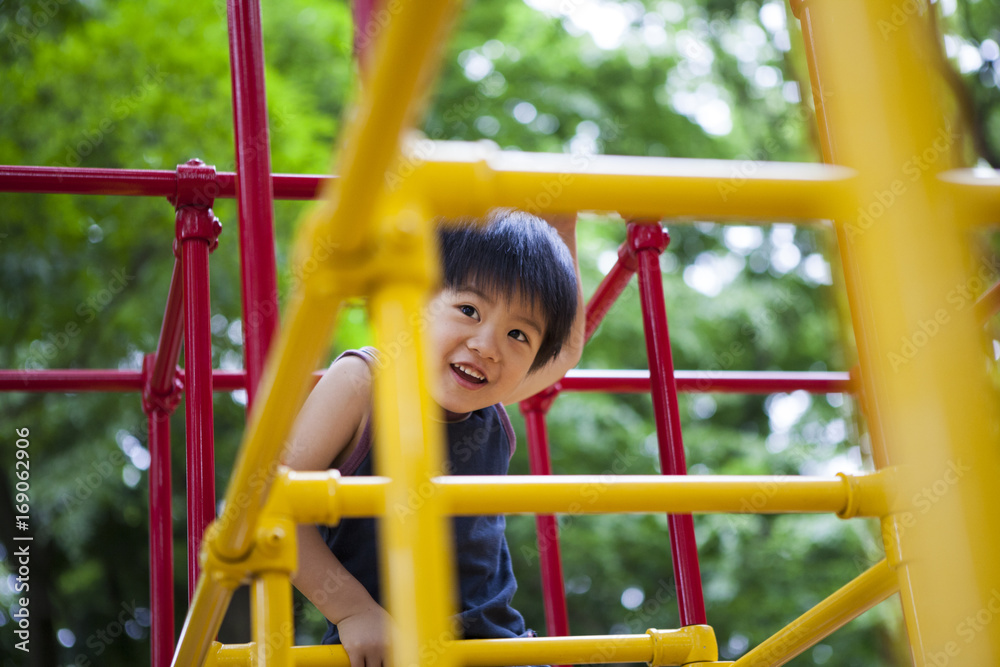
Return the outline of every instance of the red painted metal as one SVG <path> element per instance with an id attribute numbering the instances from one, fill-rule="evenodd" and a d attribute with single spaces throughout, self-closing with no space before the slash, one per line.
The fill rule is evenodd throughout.
<path id="1" fill-rule="evenodd" d="M 0 192 L 63 194 L 77 194 L 173 197 L 177 189 L 177 172 L 164 170 L 77 168 L 0 165 Z M 271 181 L 275 198 L 293 200 L 313 200 L 328 182 L 334 180 L 336 176 L 272 174 Z M 202 185 L 205 198 L 235 198 L 237 194 L 236 174 L 232 172 L 217 172 L 213 180 Z"/>
<path id="2" fill-rule="evenodd" d="M 214 169 L 193 160 L 178 168 L 178 179 L 175 250 L 179 250 L 182 268 L 184 297 L 185 361 L 185 380 L 188 492 L 188 544 L 189 600 L 193 595 L 199 572 L 198 555 L 203 534 L 215 515 L 212 355 L 210 322 L 211 318 L 209 264 L 209 254 L 216 245 L 221 225 L 210 208 L 211 200 L 206 200 L 203 185 L 212 181 Z"/>
<path id="3" fill-rule="evenodd" d="M 47 392 L 65 392 L 70 393 L 90 391 L 121 392 L 141 391 L 143 386 L 142 374 L 138 371 L 58 369 L 60 370 L 0 370 L 0 391 Z"/>
<path id="4" fill-rule="evenodd" d="M 144 357 L 142 399 L 143 409 L 147 416 L 150 448 L 149 485 L 151 627 L 151 667 L 169 667 L 174 649 L 173 548 L 170 419 L 183 394 L 183 385 L 177 366 L 183 334 L 183 280 L 181 263 L 175 259 L 156 353 Z"/>
<path id="5" fill-rule="evenodd" d="M 144 384 L 143 407 L 147 417 L 151 461 L 149 468 L 149 523 L 151 619 L 151 667 L 169 667 L 174 649 L 173 549 L 172 494 L 170 446 L 170 417 L 180 395 L 179 386 L 171 382 L 168 386 L 168 400 L 164 401 L 162 396 L 154 398 L 150 391 L 153 385 L 157 356 L 149 353 L 144 359 L 143 370 Z M 164 339 L 161 333 L 161 348 Z M 169 316 L 169 298 L 167 310 Z"/>
<path id="6" fill-rule="evenodd" d="M 360 68 L 365 75 L 371 72 L 375 41 L 384 26 L 384 22 L 378 21 L 376 15 L 377 7 L 380 3 L 376 0 L 352 0 L 352 17 L 355 28 L 353 45 L 354 53 Z"/>
<path id="7" fill-rule="evenodd" d="M 618 250 L 618 260 L 596 289 L 590 301 L 587 305 L 586 318 L 585 338 L 589 340 L 614 303 L 624 290 L 637 268 L 637 261 L 624 243 Z"/>
<path id="8" fill-rule="evenodd" d="M 97 370 L 46 370 L 40 371 L 0 370 L 0 391 L 45 392 L 49 391 L 71 393 L 96 391 L 119 392 L 142 391 L 144 386 L 143 374 L 139 371 Z M 246 388 L 246 374 L 241 371 L 224 371 L 216 370 L 212 372 L 213 382 L 213 390 L 227 392 Z M 177 369 L 176 383 L 183 385 L 184 373 L 183 369 Z M 324 371 L 316 371 L 313 375 L 313 383 L 318 382 Z"/>
<path id="9" fill-rule="evenodd" d="M 848 373 L 836 372 L 679 371 L 675 371 L 676 389 L 680 392 L 705 392 L 765 394 L 803 390 L 813 393 L 842 393 L 854 391 L 853 381 Z M 589 370 L 575 370 L 570 372 L 559 382 L 562 391 L 630 393 L 645 393 L 651 390 L 649 370 L 615 370 L 611 371 Z"/>
<path id="10" fill-rule="evenodd" d="M 154 361 L 149 376 L 149 393 L 156 396 L 163 396 L 173 393 L 177 374 L 177 367 L 183 335 L 183 281 L 180 261 L 175 260 L 168 292 L 167 300 L 156 353 L 153 357 Z"/>
<path id="11" fill-rule="evenodd" d="M 561 561 L 557 521 L 555 515 L 536 515 L 536 529 L 546 622 L 547 636 L 569 636 L 568 615 Z M 524 417 L 531 473 L 537 475 L 552 475 L 545 416 L 550 405 L 558 393 L 558 388 L 550 388 L 520 403 L 520 408 Z"/>
<path id="12" fill-rule="evenodd" d="M 764 394 L 805 390 L 812 393 L 849 393 L 855 391 L 854 382 L 848 373 L 832 372 L 681 371 L 674 372 L 678 392 L 704 392 Z M 0 370 L 0 391 L 41 392 L 45 391 L 68 392 L 106 391 L 113 392 L 142 391 L 143 384 L 140 371 L 96 370 Z M 560 391 L 630 393 L 646 393 L 650 391 L 649 371 L 645 370 L 572 370 L 557 384 Z M 213 375 L 213 390 L 227 392 L 245 388 L 245 372 L 214 370 Z M 314 382 L 322 376 L 323 371 L 315 371 Z M 183 381 L 184 371 L 180 369 L 176 377 Z"/>
<path id="13" fill-rule="evenodd" d="M 648 359 L 652 377 L 656 379 L 651 386 L 662 473 L 672 475 L 686 474 L 687 470 L 678 409 L 672 357 L 659 261 L 660 254 L 669 242 L 669 237 L 659 224 L 638 224 L 631 221 L 628 225 L 628 242 L 639 263 L 639 284 Z M 671 548 L 681 626 L 705 624 L 706 620 L 699 564 L 692 516 L 688 514 L 668 514 Z"/>
<path id="14" fill-rule="evenodd" d="M 265 70 L 260 5 L 259 0 L 227 0 L 229 31 L 238 194 L 245 366 L 248 377 L 247 388 L 248 412 L 251 407 L 258 382 L 263 372 L 268 350 L 277 331 L 279 310 L 276 279 L 270 151 L 265 86 Z"/>

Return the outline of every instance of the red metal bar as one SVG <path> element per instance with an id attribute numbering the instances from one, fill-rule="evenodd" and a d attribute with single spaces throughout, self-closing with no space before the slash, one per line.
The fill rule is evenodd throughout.
<path id="1" fill-rule="evenodd" d="M 813 393 L 842 393 L 854 391 L 854 384 L 849 374 L 840 372 L 702 371 L 675 371 L 676 389 L 681 392 L 713 392 L 763 394 L 804 390 Z M 649 370 L 615 370 L 611 371 L 589 370 L 575 370 L 569 372 L 559 383 L 561 391 L 632 393 L 650 392 Z"/>
<path id="2" fill-rule="evenodd" d="M 0 165 L 0 192 L 63 194 L 77 194 L 172 197 L 177 191 L 177 171 L 157 170 L 83 168 Z M 334 180 L 336 176 L 273 174 L 271 180 L 274 198 L 293 200 L 314 200 L 327 181 Z M 212 180 L 203 185 L 205 196 L 217 198 L 235 198 L 237 194 L 237 181 L 235 172 L 217 172 Z"/>
<path id="3" fill-rule="evenodd" d="M 855 391 L 854 382 L 847 372 L 674 371 L 678 392 L 713 392 L 763 394 L 804 390 L 814 393 L 847 393 Z M 0 370 L 0 391 L 40 392 L 44 391 L 69 392 L 103 391 L 114 392 L 141 391 L 143 382 L 140 371 L 96 370 Z M 631 393 L 645 393 L 650 391 L 649 371 L 645 370 L 572 370 L 557 384 L 560 391 Z M 213 375 L 213 390 L 227 392 L 245 388 L 246 376 L 245 372 L 214 370 Z M 324 371 L 315 371 L 314 382 L 321 378 Z M 177 376 L 183 381 L 184 371 L 180 370 Z"/>
<path id="4" fill-rule="evenodd" d="M 265 85 L 265 73 L 260 0 L 227 0 L 237 172 L 245 366 L 247 373 L 247 408 L 251 408 L 257 384 L 263 372 L 267 354 L 278 325 L 278 310 L 273 223 L 273 201 Z"/>
<path id="5" fill-rule="evenodd" d="M 635 253 L 639 264 L 639 284 L 647 351 L 653 381 L 651 388 L 655 416 L 662 473 L 673 475 L 686 474 L 687 470 L 678 410 L 672 357 L 659 261 L 660 254 L 669 242 L 669 237 L 659 224 L 640 224 L 629 222 L 628 227 L 628 243 Z M 692 516 L 688 514 L 669 514 L 668 521 L 671 538 L 671 548 L 681 626 L 705 624 L 706 620 L 697 550 Z"/>
<path id="6" fill-rule="evenodd" d="M 151 667 L 169 667 L 174 649 L 174 631 L 172 501 L 170 442 L 170 418 L 179 396 L 179 391 L 168 392 L 166 401 L 156 400 L 148 391 L 144 391 L 143 407 L 147 416 L 151 459 L 149 469 L 149 522 L 151 618 Z M 156 355 L 146 355 L 143 371 L 147 388 L 151 387 Z M 175 384 L 167 389 L 175 390 Z"/>
<path id="7" fill-rule="evenodd" d="M 151 628 L 151 667 L 169 667 L 174 649 L 173 548 L 172 496 L 169 420 L 181 397 L 184 388 L 177 368 L 183 332 L 183 283 L 181 263 L 175 260 L 156 353 L 145 357 L 143 368 L 143 408 L 147 416 L 151 459 L 149 469 L 149 491 Z"/>
<path id="8" fill-rule="evenodd" d="M 175 258 L 157 349 L 149 378 L 150 391 L 157 395 L 165 395 L 171 393 L 177 373 L 177 364 L 179 357 L 183 333 L 183 284 L 181 265 Z"/>
<path id="9" fill-rule="evenodd" d="M 624 243 L 618 250 L 618 260 L 599 285 L 587 305 L 586 312 L 586 319 L 585 338 L 589 340 L 614 303 L 626 287 L 637 267 L 637 262 Z"/>
<path id="10" fill-rule="evenodd" d="M 95 370 L 49 370 L 35 371 L 13 370 L 0 370 L 0 391 L 45 392 L 49 391 L 70 393 L 95 391 L 116 392 L 142 391 L 144 381 L 141 371 Z M 213 390 L 228 392 L 246 388 L 246 374 L 241 371 L 226 371 L 214 370 L 213 375 Z M 182 368 L 177 371 L 177 380 L 183 382 L 185 374 Z M 323 371 L 315 371 L 314 383 L 322 377 Z"/>
<path id="11" fill-rule="evenodd" d="M 557 521 L 555 515 L 536 515 L 536 526 L 547 634 L 551 637 L 569 635 L 568 615 L 561 561 Z M 548 408 L 556 394 L 555 390 L 547 390 L 519 404 L 524 417 L 531 473 L 537 475 L 552 475 L 545 416 Z"/>
<path id="12" fill-rule="evenodd" d="M 124 392 L 141 391 L 143 387 L 143 380 L 141 371 L 95 370 L 70 370 L 42 370 L 38 371 L 18 370 L 0 370 L 0 391 L 46 392 L 51 391 L 67 393 L 89 391 Z"/>
<path id="13" fill-rule="evenodd" d="M 193 595 L 199 572 L 198 554 L 203 534 L 215 516 L 213 409 L 213 395 L 209 254 L 216 247 L 221 225 L 209 206 L 213 201 L 207 198 L 202 185 L 211 181 L 215 170 L 194 160 L 178 168 L 178 181 L 175 252 L 179 249 L 183 274 L 185 347 L 185 378 L 188 496 L 188 569 L 189 600 Z"/>

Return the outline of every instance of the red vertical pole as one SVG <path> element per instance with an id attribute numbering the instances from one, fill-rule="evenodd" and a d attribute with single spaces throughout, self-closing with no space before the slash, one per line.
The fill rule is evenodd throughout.
<path id="1" fill-rule="evenodd" d="M 553 515 L 536 515 L 536 529 L 548 636 L 569 636 L 569 631 L 567 607 L 561 562 L 557 521 Z M 531 472 L 537 475 L 552 475 L 545 415 L 560 390 L 558 383 L 519 404 L 525 419 L 527 442 Z M 619 250 L 619 260 L 597 288 L 586 308 L 585 339 L 591 337 L 615 301 L 620 295 L 635 272 L 637 263 L 627 244 L 623 244 Z"/>
<path id="2" fill-rule="evenodd" d="M 250 410 L 272 340 L 277 331 L 279 315 L 273 225 L 273 197 L 266 97 L 263 42 L 261 28 L 261 12 L 259 0 L 227 0 L 229 28 L 238 199 L 245 365 L 247 373 L 247 406 Z"/>
<path id="3" fill-rule="evenodd" d="M 152 667 L 169 667 L 174 650 L 173 555 L 171 504 L 170 413 L 158 408 L 147 413 L 151 460 L 149 469 L 150 499 L 150 564 L 151 598 L 151 637 Z"/>
<path id="4" fill-rule="evenodd" d="M 210 321 L 211 317 L 209 265 L 209 253 L 216 247 L 221 225 L 209 206 L 201 187 L 205 183 L 214 182 L 214 169 L 194 160 L 178 168 L 178 193 L 175 199 L 176 213 L 176 252 L 179 246 L 183 281 L 184 307 L 185 384 L 188 492 L 188 552 L 189 600 L 193 595 L 199 572 L 198 555 L 203 534 L 215 516 L 215 510 L 212 355 Z"/>
<path id="5" fill-rule="evenodd" d="M 547 635 L 551 637 L 569 635 L 568 616 L 558 537 L 558 524 L 554 515 L 536 515 L 536 527 Z M 557 392 L 551 388 L 519 404 L 525 420 L 526 435 L 531 472 L 535 475 L 552 475 L 545 415 Z"/>
<path id="6" fill-rule="evenodd" d="M 154 366 L 157 355 L 149 354 L 144 358 L 143 407 L 147 417 L 151 460 L 149 468 L 149 521 L 151 624 L 151 667 L 169 667 L 174 650 L 173 549 L 172 526 L 172 493 L 170 447 L 170 416 L 180 398 L 180 385 L 172 382 L 173 372 L 167 378 L 167 392 L 155 393 L 152 388 L 156 384 Z"/>
<path id="7" fill-rule="evenodd" d="M 676 389 L 659 260 L 659 256 L 669 242 L 669 236 L 659 224 L 628 223 L 628 242 L 638 261 L 640 296 L 642 304 L 644 327 L 651 378 L 651 390 L 656 423 L 662 474 L 682 475 L 687 473 L 677 401 Z M 688 514 L 670 514 L 668 520 L 681 626 L 706 623 L 700 571 L 692 516 Z"/>

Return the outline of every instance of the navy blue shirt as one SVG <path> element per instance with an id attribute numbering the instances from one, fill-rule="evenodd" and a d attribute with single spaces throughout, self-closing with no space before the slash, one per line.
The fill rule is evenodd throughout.
<path id="1" fill-rule="evenodd" d="M 459 622 L 463 638 L 508 638 L 535 634 L 526 630 L 523 618 L 510 604 L 517 587 L 505 534 L 505 516 L 488 516 L 453 517 L 453 533 L 460 605 Z M 515 449 L 515 436 L 505 409 L 500 403 L 470 413 L 463 420 L 447 423 L 448 473 L 459 475 L 502 475 L 507 473 L 509 461 Z M 336 557 L 378 603 L 382 604 L 379 585 L 379 555 L 375 518 L 345 518 L 336 526 L 319 526 L 321 535 Z M 373 475 L 371 419 L 369 420 L 355 449 L 340 468 L 341 475 Z M 377 363 L 371 347 L 358 351 L 347 351 L 344 355 L 358 356 L 371 365 Z M 336 626 L 328 622 L 328 629 L 322 640 L 324 644 L 341 643 Z"/>

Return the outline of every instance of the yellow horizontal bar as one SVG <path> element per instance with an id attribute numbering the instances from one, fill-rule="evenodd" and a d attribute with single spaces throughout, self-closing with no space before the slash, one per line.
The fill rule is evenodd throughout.
<path id="1" fill-rule="evenodd" d="M 753 161 L 530 153 L 494 150 L 481 144 L 425 141 L 427 145 L 417 144 L 420 157 L 414 176 L 431 209 L 444 216 L 476 216 L 495 206 L 513 206 L 534 213 L 574 212 L 580 210 L 617 211 L 628 217 L 696 217 L 730 218 L 765 222 L 781 219 L 805 220 L 843 218 L 856 212 L 853 171 L 841 166 L 806 163 L 784 163 Z"/>
<path id="2" fill-rule="evenodd" d="M 954 201 L 961 202 L 964 215 L 949 219 L 949 224 L 959 226 L 972 226 L 986 223 L 994 225 L 1000 223 L 1000 176 L 979 174 L 973 169 L 953 169 L 940 174 L 936 177 L 946 187 Z"/>
<path id="3" fill-rule="evenodd" d="M 503 667 L 534 664 L 600 664 L 630 662 L 639 663 L 652 663 L 656 650 L 657 665 L 664 667 L 684 664 L 701 655 L 704 650 L 715 650 L 714 634 L 708 626 L 691 626 L 675 630 L 650 630 L 648 634 L 462 640 L 442 644 L 441 649 L 455 652 L 458 663 L 470 667 Z M 295 646 L 291 652 L 295 667 L 351 667 L 347 655 L 341 645 Z M 251 667 L 255 643 L 235 645 L 215 645 L 217 652 L 215 658 L 217 667 Z"/>
<path id="4" fill-rule="evenodd" d="M 836 630 L 898 591 L 899 587 L 895 572 L 890 569 L 886 561 L 882 560 L 834 593 L 734 663 L 733 667 L 780 667 Z"/>
<path id="5" fill-rule="evenodd" d="M 385 506 L 384 493 L 389 480 L 383 477 L 341 478 L 336 471 L 303 472 L 285 470 L 286 481 L 275 486 L 274 493 L 287 494 L 281 501 L 300 523 L 335 523 L 342 517 L 373 516 L 407 516 L 435 494 L 443 494 L 446 508 L 457 515 L 570 513 L 575 514 L 667 512 L 674 513 L 836 513 L 846 518 L 853 516 L 883 516 L 886 512 L 878 475 L 852 476 L 844 475 L 831 478 L 786 476 L 584 475 L 548 476 L 457 476 L 435 477 L 429 487 L 410 496 L 406 505 Z"/>

